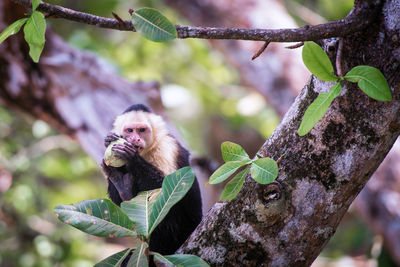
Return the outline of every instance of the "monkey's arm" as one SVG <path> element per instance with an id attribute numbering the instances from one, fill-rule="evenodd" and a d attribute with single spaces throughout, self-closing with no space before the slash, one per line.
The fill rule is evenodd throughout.
<path id="1" fill-rule="evenodd" d="M 113 202 L 119 205 L 123 201 L 132 199 L 137 193 L 134 189 L 134 179 L 130 173 L 125 173 L 121 171 L 117 168 L 107 166 L 103 161 L 101 165 L 103 170 L 103 171 L 107 177 L 108 181 L 108 192 L 110 197 Z"/>

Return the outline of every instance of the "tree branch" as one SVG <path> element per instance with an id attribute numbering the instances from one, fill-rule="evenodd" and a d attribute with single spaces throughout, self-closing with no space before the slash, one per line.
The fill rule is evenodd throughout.
<path id="1" fill-rule="evenodd" d="M 342 20 L 334 21 L 323 24 L 312 26 L 307 25 L 301 28 L 279 29 L 260 29 L 228 28 L 195 27 L 189 26 L 175 25 L 178 33 L 178 38 L 221 39 L 249 40 L 271 42 L 291 42 L 312 41 L 334 37 L 342 37 L 360 30 L 367 26 L 374 18 L 373 13 L 375 10 L 369 6 L 368 1 L 359 5 L 359 8 Z M 107 18 L 73 10 L 52 4 L 41 2 L 37 9 L 42 12 L 47 13 L 53 18 L 63 18 L 69 20 L 92 25 L 103 28 L 114 29 L 124 31 L 135 31 L 132 22 L 126 19 L 122 23 L 116 19 Z M 31 5 L 31 0 L 11 0 L 14 2 L 30 9 Z"/>

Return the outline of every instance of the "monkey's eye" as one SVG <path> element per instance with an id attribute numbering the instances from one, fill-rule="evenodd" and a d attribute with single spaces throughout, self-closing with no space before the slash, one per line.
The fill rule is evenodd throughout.
<path id="1" fill-rule="evenodd" d="M 126 132 L 131 133 L 133 132 L 133 129 L 132 128 L 128 128 L 127 130 L 126 128 Z"/>
<path id="2" fill-rule="evenodd" d="M 146 130 L 146 128 L 141 128 L 140 127 L 139 132 L 145 132 Z"/>

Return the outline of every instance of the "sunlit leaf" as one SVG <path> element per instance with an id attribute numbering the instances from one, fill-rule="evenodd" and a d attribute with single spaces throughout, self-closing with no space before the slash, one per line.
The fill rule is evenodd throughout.
<path id="1" fill-rule="evenodd" d="M 317 44 L 313 42 L 305 42 L 302 52 L 302 57 L 304 63 L 311 73 L 320 79 L 326 81 L 334 81 L 339 80 L 337 76 L 333 74 L 333 67 L 331 63 L 329 58 L 322 48 Z"/>
<path id="2" fill-rule="evenodd" d="M 307 109 L 304 114 L 298 132 L 299 136 L 303 136 L 310 132 L 317 122 L 324 116 L 333 100 L 340 94 L 342 88 L 340 83 L 336 83 L 330 88 L 329 92 L 319 94 L 317 98 L 313 102 Z"/>
<path id="3" fill-rule="evenodd" d="M 17 33 L 20 29 L 23 24 L 29 19 L 27 18 L 23 18 L 16 21 L 3 30 L 0 34 L 0 44 L 6 39 L 10 36 Z"/>
<path id="4" fill-rule="evenodd" d="M 157 10 L 150 8 L 141 8 L 132 13 L 132 21 L 136 31 L 143 35 L 147 39 L 158 42 L 162 42 L 174 39 L 177 37 L 177 32 L 175 26 L 163 15 Z"/>
<path id="5" fill-rule="evenodd" d="M 230 161 L 226 163 L 221 166 L 213 173 L 209 179 L 209 184 L 217 184 L 222 182 L 229 178 L 229 177 L 241 167 L 251 162 L 251 160 L 246 160 L 242 161 Z"/>
<path id="6" fill-rule="evenodd" d="M 370 97 L 376 100 L 385 101 L 391 101 L 392 97 L 390 89 L 387 80 L 379 69 L 370 66 L 360 65 L 362 66 L 357 66 L 350 70 L 344 77 L 347 80 L 351 82 L 357 82 L 361 90 Z"/>
<path id="7" fill-rule="evenodd" d="M 261 184 L 268 184 L 272 182 L 277 178 L 278 174 L 278 166 L 276 162 L 272 159 L 267 157 L 268 158 L 261 158 L 256 160 L 252 163 L 250 168 L 251 176 L 254 180 Z"/>
<path id="8" fill-rule="evenodd" d="M 98 263 L 93 266 L 95 267 L 120 266 L 124 259 L 129 255 L 130 251 L 130 249 L 126 249 L 110 256 Z"/>
<path id="9" fill-rule="evenodd" d="M 165 177 L 163 181 L 161 195 L 157 199 L 154 204 L 151 211 L 149 221 L 149 228 L 148 234 L 151 234 L 157 226 L 164 218 L 172 207 L 174 205 L 180 200 L 181 200 L 191 187 L 195 179 L 195 175 L 191 167 L 184 167 Z"/>
<path id="10" fill-rule="evenodd" d="M 158 197 L 162 189 L 157 189 L 153 190 L 141 192 L 134 198 L 129 201 L 121 202 L 121 208 L 123 211 L 135 225 L 135 230 L 139 235 L 148 236 L 149 224 L 150 213 L 155 201 Z"/>
<path id="11" fill-rule="evenodd" d="M 221 148 L 223 160 L 226 162 L 233 161 L 239 161 L 248 160 L 249 158 L 248 154 L 245 151 L 241 146 L 232 142 L 226 141 L 221 144 Z"/>
<path id="12" fill-rule="evenodd" d="M 245 181 L 246 176 L 249 170 L 249 167 L 239 172 L 233 179 L 227 183 L 223 190 L 221 194 L 220 200 L 225 201 L 229 201 L 236 197 L 237 193 L 238 194 L 242 187 Z"/>
<path id="13" fill-rule="evenodd" d="M 44 16 L 41 12 L 34 11 L 29 18 L 26 23 L 24 27 L 24 35 L 25 39 L 29 45 L 30 49 L 29 54 L 34 62 L 38 62 L 45 43 L 45 39 L 46 23 Z"/>
<path id="14" fill-rule="evenodd" d="M 148 245 L 146 242 L 142 242 L 142 243 L 139 247 L 134 250 L 131 257 L 128 262 L 127 267 L 144 267 L 148 266 L 148 260 L 145 252 L 148 247 Z"/>
<path id="15" fill-rule="evenodd" d="M 205 267 L 209 266 L 204 260 L 199 257 L 195 255 L 181 254 L 177 254 L 165 256 L 158 253 L 152 253 L 154 256 L 154 260 L 159 263 L 164 264 L 170 267 L 181 266 L 186 267 Z"/>
<path id="16" fill-rule="evenodd" d="M 129 220 L 128 216 L 124 214 L 120 208 L 108 199 L 96 199 L 94 200 L 86 200 L 73 205 L 57 205 L 54 211 L 59 220 L 89 234 L 104 237 L 113 237 L 136 236 L 136 232 L 134 230 L 134 226 L 133 222 Z"/>
<path id="17" fill-rule="evenodd" d="M 39 5 L 40 4 L 40 0 L 32 0 L 32 11 L 35 11 Z"/>

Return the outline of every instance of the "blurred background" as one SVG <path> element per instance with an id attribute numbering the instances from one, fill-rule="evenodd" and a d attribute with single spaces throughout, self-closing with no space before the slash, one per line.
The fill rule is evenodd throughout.
<path id="1" fill-rule="evenodd" d="M 273 131 L 297 94 L 305 84 L 309 76 L 301 62 L 300 49 L 290 50 L 284 48 L 285 44 L 271 44 L 260 58 L 251 62 L 251 57 L 263 43 L 251 42 L 213 41 L 186 39 L 161 44 L 148 41 L 136 34 L 103 29 L 59 19 L 48 19 L 48 26 L 74 48 L 91 51 L 108 67 L 129 81 L 158 82 L 162 104 L 166 111 L 166 116 L 176 129 L 175 133 L 189 148 L 195 161 L 201 162 L 206 158 L 212 169 L 217 167 L 220 160 L 220 144 L 227 140 L 241 144 L 252 156 Z M 106 197 L 106 183 L 96 160 L 87 154 L 77 141 L 58 131 L 43 120 L 38 120 L 26 113 L 12 108 L 0 101 L 0 266 L 90 266 L 109 255 L 129 246 L 132 239 L 117 240 L 92 237 L 58 221 L 53 212 L 55 205 L 75 203 L 83 200 Z M 185 25 L 260 28 L 280 28 L 301 26 L 307 24 L 316 24 L 345 17 L 353 5 L 353 0 L 227 1 L 176 1 L 149 0 L 145 1 L 102 0 L 92 1 L 66 1 L 46 1 L 77 10 L 102 16 L 111 17 L 111 10 L 128 20 L 128 8 L 153 7 L 159 10 L 174 23 Z M 336 233 L 313 266 L 395 266 L 392 257 L 383 244 L 385 236 L 377 231 L 356 206 L 352 206 L 340 225 Z M 203 193 L 205 213 L 218 198 L 219 187 L 209 188 Z M 270 8 L 268 17 L 263 13 Z"/>

